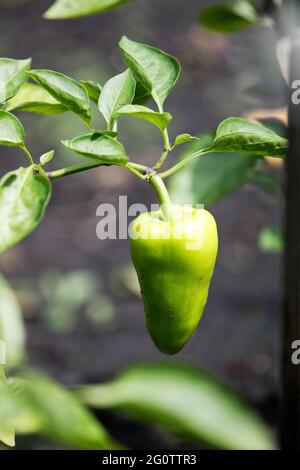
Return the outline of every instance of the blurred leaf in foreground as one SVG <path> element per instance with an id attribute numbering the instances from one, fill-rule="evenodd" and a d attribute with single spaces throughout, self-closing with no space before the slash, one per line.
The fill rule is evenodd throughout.
<path id="1" fill-rule="evenodd" d="M 140 421 L 154 425 L 158 425 L 171 432 L 195 442 L 222 449 L 275 449 L 275 444 L 267 427 L 255 412 L 232 391 L 215 380 L 202 371 L 184 365 L 174 364 L 150 363 L 131 367 L 110 383 L 84 386 L 79 389 L 77 394 L 85 403 L 93 407 L 107 409 L 113 409 Z"/>
<path id="2" fill-rule="evenodd" d="M 1 441 L 5 444 L 12 447 L 15 445 L 15 433 L 13 425 L 3 420 L 3 416 L 5 416 L 6 410 L 9 405 L 10 399 L 9 395 L 9 391 L 7 383 L 3 366 L 0 363 L 0 443 Z"/>
<path id="3" fill-rule="evenodd" d="M 0 273 L 0 339 L 5 345 L 7 367 L 11 368 L 20 365 L 23 361 L 25 357 L 25 332 L 22 315 L 18 301 L 13 291 L 3 276 Z"/>
<path id="4" fill-rule="evenodd" d="M 12 383 L 12 389 L 14 413 L 11 417 L 11 422 L 16 423 L 17 431 L 19 426 L 21 432 L 33 432 L 41 434 L 67 447 L 82 449 L 119 449 L 123 447 L 116 443 L 109 435 L 101 424 L 85 406 L 68 390 L 51 379 L 41 374 L 32 371 L 26 373 L 22 379 L 16 379 Z M 24 422 L 20 422 L 21 415 L 27 419 L 25 430 L 24 427 Z"/>

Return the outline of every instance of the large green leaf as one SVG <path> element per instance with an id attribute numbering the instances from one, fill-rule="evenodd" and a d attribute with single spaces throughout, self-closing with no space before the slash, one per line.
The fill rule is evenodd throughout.
<path id="1" fill-rule="evenodd" d="M 10 377 L 7 381 L 9 392 L 9 396 L 7 396 L 6 402 L 2 407 L 0 401 L 0 420 L 13 427 L 17 435 L 37 433 L 41 426 L 41 419 L 36 410 L 26 404 L 24 400 L 21 400 L 24 388 L 24 379 L 20 377 Z"/>
<path id="2" fill-rule="evenodd" d="M 143 422 L 147 422 L 153 425 L 159 425 L 172 432 L 196 442 L 223 449 L 272 449 L 275 445 L 267 428 L 254 411 L 233 392 L 219 383 L 202 371 L 186 366 L 172 363 L 166 364 L 154 363 L 135 366 L 130 368 L 110 383 L 99 385 L 88 385 L 78 390 L 78 396 L 86 403 L 92 407 L 114 409 Z"/>
<path id="3" fill-rule="evenodd" d="M 51 379 L 36 372 L 30 372 L 25 374 L 24 378 L 19 382 L 17 391 L 12 390 L 14 413 L 11 418 L 11 421 L 16 423 L 20 430 L 37 432 L 65 446 L 83 449 L 111 449 L 122 448 L 109 435 L 101 424 L 83 404 L 68 390 Z M 23 424 L 20 421 L 19 415 L 23 416 Z M 25 417 L 27 422 L 24 430 L 24 423 Z"/>
<path id="4" fill-rule="evenodd" d="M 124 35 L 119 43 L 120 51 L 125 62 L 143 87 L 150 92 L 160 108 L 176 82 L 180 72 L 180 64 L 174 57 L 154 47 L 144 44 L 132 41 Z"/>
<path id="5" fill-rule="evenodd" d="M 231 117 L 221 122 L 217 129 L 214 141 L 211 147 L 211 151 L 232 152 L 237 152 L 248 153 L 265 156 L 283 156 L 287 154 L 288 140 L 278 135 L 270 129 L 259 123 L 254 122 L 241 118 Z"/>
<path id="6" fill-rule="evenodd" d="M 87 92 L 89 97 L 94 103 L 98 104 L 99 99 L 101 91 L 101 85 L 95 81 L 91 80 L 80 80 L 81 85 L 85 88 Z"/>
<path id="7" fill-rule="evenodd" d="M 1 222 L 0 235 L 0 254 L 19 242 L 35 229 L 42 219 L 51 195 L 51 185 L 48 179 L 35 165 L 25 168 L 22 167 L 14 171 L 7 173 L 0 181 L 0 218 Z"/>
<path id="8" fill-rule="evenodd" d="M 53 96 L 58 101 L 69 109 L 80 116 L 85 122 L 90 123 L 91 118 L 90 103 L 88 94 L 85 88 L 77 81 L 61 73 L 49 70 L 39 69 L 41 70 L 32 70 L 28 72 L 29 76 Z"/>
<path id="9" fill-rule="evenodd" d="M 216 5 L 203 9 L 199 14 L 199 20 L 202 25 L 211 30 L 223 33 L 229 33 L 236 32 L 256 23 L 259 21 L 259 16 L 253 4 L 248 0 L 236 0 L 223 4 Z"/>
<path id="10" fill-rule="evenodd" d="M 12 59 L 6 58 L 0 58 L 0 103 L 7 101 L 10 98 L 15 95 L 18 90 L 23 84 L 27 79 L 26 71 L 30 68 L 31 63 L 31 59 L 19 60 Z"/>
<path id="11" fill-rule="evenodd" d="M 109 127 L 111 128 L 115 117 L 120 108 L 131 103 L 134 98 L 135 94 L 135 81 L 130 70 L 126 70 L 126 71 L 120 74 L 113 77 L 106 83 L 102 89 L 98 105 L 100 111 L 104 117 Z"/>
<path id="12" fill-rule="evenodd" d="M 6 409 L 9 404 L 10 400 L 9 391 L 7 383 L 3 366 L 0 363 L 0 440 L 7 445 L 13 447 L 15 444 L 15 433 L 14 426 L 10 423 L 6 422 L 5 420 L 1 419 L 4 414 L 5 417 Z"/>
<path id="13" fill-rule="evenodd" d="M 44 15 L 45 18 L 50 19 L 61 19 L 78 18 L 84 16 L 93 15 L 98 14 L 103 12 L 120 6 L 128 2 L 130 0 L 62 0 L 56 0 L 52 6 L 48 9 Z"/>
<path id="14" fill-rule="evenodd" d="M 260 156 L 235 153 L 211 153 L 200 157 L 184 167 L 170 178 L 168 186 L 172 198 L 174 202 L 210 205 L 216 202 L 221 198 L 235 190 L 247 181 L 253 170 L 260 159 Z M 181 153 L 180 159 L 184 159 L 198 150 L 208 148 L 212 143 L 214 138 L 212 133 L 207 133 L 199 136 L 199 140 L 193 142 L 186 147 L 185 151 Z"/>
<path id="15" fill-rule="evenodd" d="M 0 274 L 0 341 L 3 341 L 5 345 L 6 359 L 6 367 L 11 368 L 15 367 L 21 364 L 25 357 L 25 331 L 22 314 L 18 301 L 13 291 L 4 277 Z"/>
<path id="16" fill-rule="evenodd" d="M 20 121 L 12 114 L 4 110 L 0 110 L 0 145 L 9 146 L 15 146 L 20 147 L 24 146 L 24 142 L 25 136 L 24 129 Z"/>
<path id="17" fill-rule="evenodd" d="M 169 113 L 165 112 L 162 113 L 153 111 L 153 110 L 144 106 L 138 105 L 127 105 L 119 109 L 117 113 L 118 116 L 125 115 L 143 119 L 155 125 L 162 131 L 166 128 L 171 121 L 172 117 Z"/>
<path id="18" fill-rule="evenodd" d="M 125 164 L 129 159 L 126 155 L 123 145 L 109 135 L 96 132 L 73 138 L 75 139 L 62 141 L 63 145 L 69 149 L 83 156 L 95 159 L 105 164 L 112 165 L 112 164 L 119 165 Z"/>
<path id="19" fill-rule="evenodd" d="M 135 96 L 133 102 L 133 104 L 143 105 L 152 98 L 151 93 L 139 82 L 137 82 L 136 85 Z"/>
<path id="20" fill-rule="evenodd" d="M 30 83 L 25 83 L 19 90 L 17 94 L 7 102 L 6 111 L 24 111 L 36 113 L 41 114 L 50 115 L 64 112 L 69 109 L 63 105 L 44 89 L 37 85 Z"/>

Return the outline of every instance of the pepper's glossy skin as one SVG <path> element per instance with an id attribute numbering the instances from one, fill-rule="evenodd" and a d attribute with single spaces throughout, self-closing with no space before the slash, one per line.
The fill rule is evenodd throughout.
<path id="1" fill-rule="evenodd" d="M 218 247 L 218 239 L 216 223 L 212 215 L 204 209 L 194 209 L 183 206 L 173 205 L 169 208 L 170 212 L 168 221 L 163 220 L 162 211 L 144 213 L 137 217 L 132 225 L 130 234 L 132 259 L 137 272 L 144 302 L 148 330 L 156 346 L 163 352 L 169 354 L 174 354 L 181 350 L 196 329 L 203 312 L 215 263 Z"/>

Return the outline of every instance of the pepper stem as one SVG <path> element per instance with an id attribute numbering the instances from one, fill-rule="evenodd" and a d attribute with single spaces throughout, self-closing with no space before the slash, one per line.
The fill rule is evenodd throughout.
<path id="1" fill-rule="evenodd" d="M 172 202 L 167 189 L 163 181 L 159 175 L 157 174 L 152 174 L 149 179 L 149 183 L 151 184 L 155 191 L 157 197 L 161 206 L 163 217 L 165 221 L 169 221 L 170 219 L 170 210 L 172 203 Z"/>

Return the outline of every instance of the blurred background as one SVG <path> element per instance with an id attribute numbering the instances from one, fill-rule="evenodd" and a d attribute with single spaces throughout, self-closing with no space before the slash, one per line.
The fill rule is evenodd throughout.
<path id="1" fill-rule="evenodd" d="M 130 261 L 129 244 L 126 240 L 97 240 L 96 235 L 96 207 L 103 202 L 117 204 L 119 195 L 128 195 L 128 204 L 139 202 L 147 204 L 155 202 L 153 191 L 121 168 L 98 169 L 56 181 L 51 202 L 43 222 L 31 236 L 0 257 L 0 269 L 16 291 L 26 322 L 29 363 L 68 385 L 105 380 L 131 363 L 151 359 L 162 361 L 166 358 L 154 348 L 146 330 L 142 303 Z M 227 117 L 247 115 L 260 109 L 281 108 L 285 103 L 284 89 L 274 50 L 274 34 L 271 29 L 256 26 L 227 37 L 202 28 L 197 21 L 198 10 L 215 2 L 192 0 L 183 3 L 179 0 L 138 0 L 112 12 L 71 21 L 49 21 L 42 19 L 42 14 L 50 4 L 49 0 L 0 0 L 0 56 L 16 58 L 33 57 L 33 68 L 47 68 L 62 72 L 76 79 L 93 79 L 102 84 L 111 76 L 125 69 L 116 46 L 124 33 L 131 39 L 154 45 L 176 56 L 182 64 L 182 75 L 164 107 L 174 116 L 170 130 L 171 138 L 184 131 L 194 135 L 215 129 L 219 122 Z M 206 369 L 239 392 L 258 409 L 272 428 L 276 429 L 279 362 L 279 337 L 281 300 L 280 255 L 261 251 L 257 242 L 261 228 L 281 223 L 281 209 L 279 201 L 248 184 L 216 202 L 210 208 L 218 223 L 220 248 L 207 306 L 199 327 L 192 339 L 174 360 L 182 359 Z M 60 140 L 71 138 L 85 130 L 79 119 L 69 113 L 47 117 L 22 113 L 21 118 L 26 130 L 27 146 L 36 157 L 52 148 L 57 152 L 50 168 L 60 168 L 79 160 L 60 145 Z M 120 125 L 120 140 L 125 143 L 127 151 L 137 161 L 149 164 L 155 160 L 160 148 L 160 133 L 146 123 L 125 118 Z M 145 442 L 156 448 L 179 448 L 179 443 L 137 424 L 104 414 L 104 423 L 135 448 L 144 448 Z M 20 164 L 21 154 L 15 150 L 1 148 L 1 175 Z M 22 438 L 18 442 L 19 448 L 44 448 L 46 444 L 37 439 Z M 281 181 L 281 166 L 272 165 L 270 171 Z"/>

